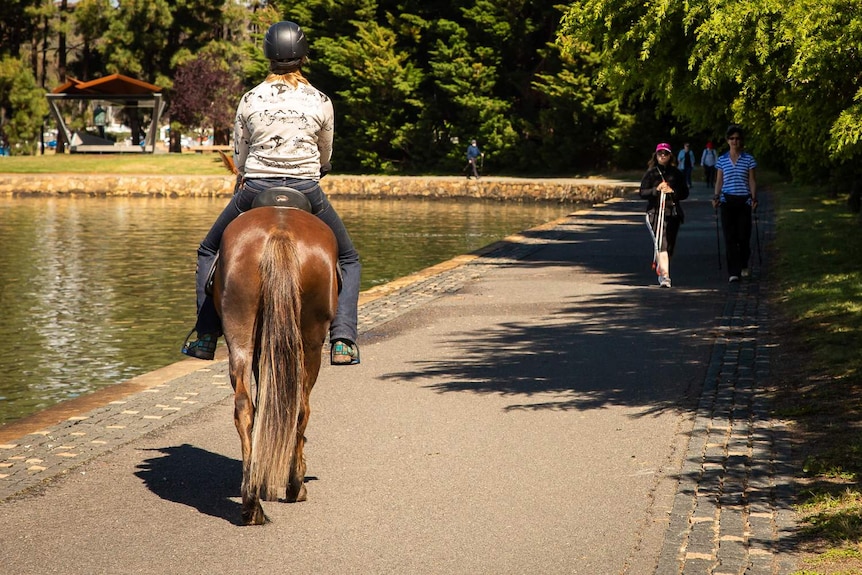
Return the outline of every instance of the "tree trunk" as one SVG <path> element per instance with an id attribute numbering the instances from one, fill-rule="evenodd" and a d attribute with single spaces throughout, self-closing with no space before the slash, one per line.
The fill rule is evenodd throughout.
<path id="1" fill-rule="evenodd" d="M 66 55 L 66 44 L 65 27 L 67 8 L 67 0 L 62 0 L 60 7 L 60 32 L 58 36 L 58 77 L 60 85 L 66 81 L 66 68 L 67 64 Z M 56 151 L 54 152 L 60 154 L 65 153 L 65 148 L 66 142 L 63 136 L 61 127 L 58 124 L 57 129 L 58 133 Z"/>

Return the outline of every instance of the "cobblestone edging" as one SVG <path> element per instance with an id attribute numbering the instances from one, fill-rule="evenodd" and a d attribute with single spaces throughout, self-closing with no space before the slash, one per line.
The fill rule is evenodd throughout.
<path id="1" fill-rule="evenodd" d="M 579 202 L 597 202 L 621 195 L 637 185 L 615 180 L 594 179 L 546 179 L 484 178 L 480 180 L 450 177 L 328 176 L 321 184 L 330 197 L 387 198 L 419 197 L 430 198 L 465 198 L 526 201 Z M 234 189 L 234 176 L 124 175 L 56 174 L 0 174 L 0 195 L 46 195 L 204 197 L 231 196 Z"/>
<path id="2" fill-rule="evenodd" d="M 714 344 L 689 443 L 657 571 L 660 575 L 782 575 L 794 571 L 792 557 L 782 551 L 780 542 L 790 537 L 795 527 L 793 511 L 790 506 L 794 496 L 789 432 L 784 423 L 770 418 L 769 398 L 759 389 L 758 382 L 766 381 L 770 375 L 771 347 L 767 303 L 761 299 L 759 280 L 753 278 L 730 288 L 717 340 Z"/>

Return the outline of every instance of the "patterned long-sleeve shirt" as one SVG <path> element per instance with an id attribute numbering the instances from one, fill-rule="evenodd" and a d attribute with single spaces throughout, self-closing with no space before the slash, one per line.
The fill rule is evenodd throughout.
<path id="1" fill-rule="evenodd" d="M 234 128 L 234 160 L 240 175 L 246 178 L 286 177 L 319 180 L 322 166 L 328 169 L 331 158 L 334 132 L 334 111 L 330 98 L 309 84 L 300 83 L 295 88 L 281 81 L 261 83 L 241 97 L 237 110 Z"/>

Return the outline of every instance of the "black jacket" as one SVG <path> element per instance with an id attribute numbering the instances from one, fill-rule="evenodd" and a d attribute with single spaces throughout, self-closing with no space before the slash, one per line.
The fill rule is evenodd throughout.
<path id="1" fill-rule="evenodd" d="M 639 191 L 640 197 L 647 200 L 647 212 L 654 213 L 658 210 L 660 197 L 657 187 L 664 179 L 673 188 L 673 193 L 669 194 L 665 201 L 665 217 L 678 217 L 681 221 L 684 217 L 680 202 L 689 197 L 689 191 L 685 177 L 680 170 L 672 166 L 663 167 L 655 166 L 647 170 L 642 179 Z"/>

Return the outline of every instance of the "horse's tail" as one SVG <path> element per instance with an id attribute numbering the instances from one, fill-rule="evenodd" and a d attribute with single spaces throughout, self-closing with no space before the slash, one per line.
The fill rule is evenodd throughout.
<path id="1" fill-rule="evenodd" d="M 249 483 L 249 491 L 269 500 L 278 498 L 278 490 L 286 488 L 297 440 L 297 427 L 302 405 L 305 374 L 302 335 L 299 322 L 301 308 L 297 251 L 295 244 L 284 230 L 272 234 L 265 243 L 260 264 L 261 288 L 260 323 L 257 333 L 260 349 L 257 405 L 253 428 Z"/>

